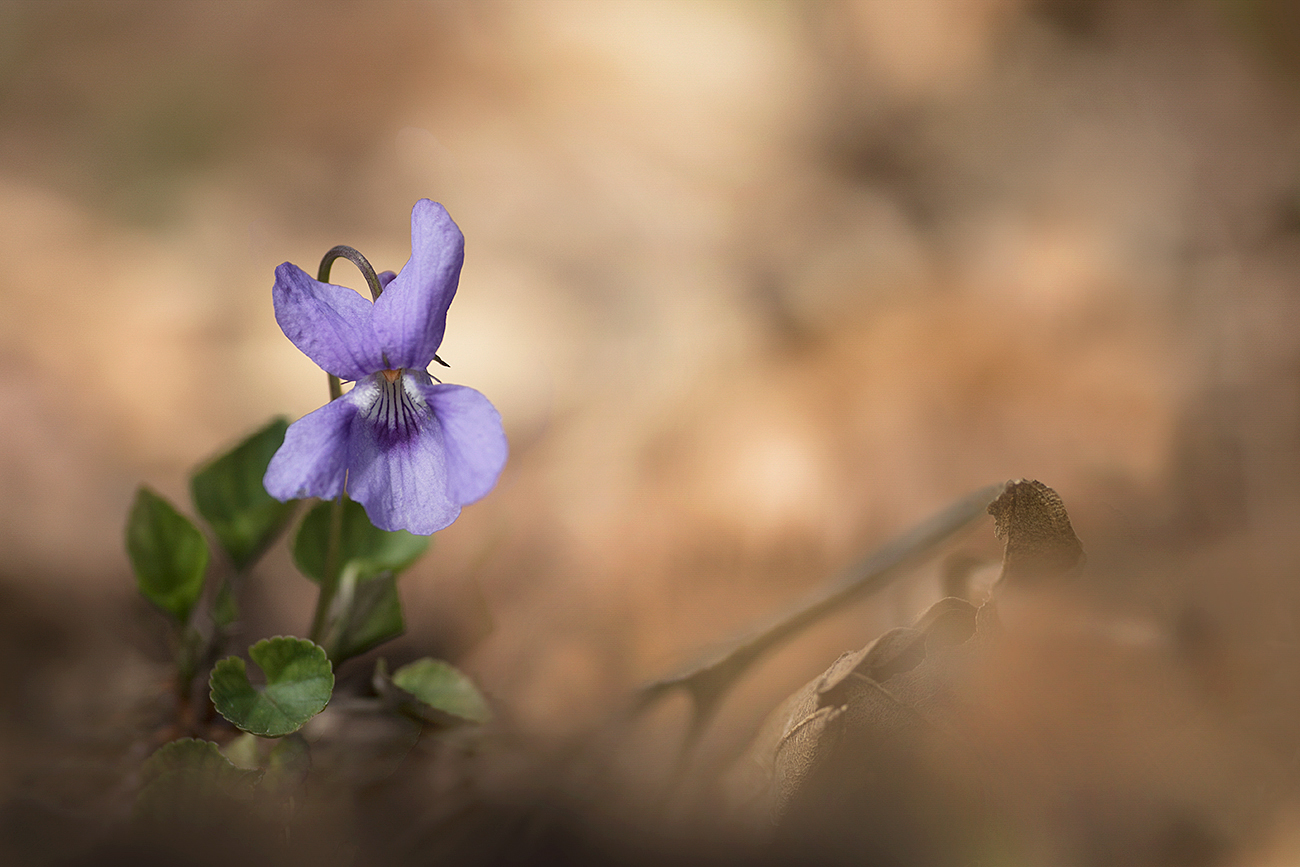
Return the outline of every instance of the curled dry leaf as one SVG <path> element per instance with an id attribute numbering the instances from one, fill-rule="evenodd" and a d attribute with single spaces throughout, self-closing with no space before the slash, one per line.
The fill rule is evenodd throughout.
<path id="1" fill-rule="evenodd" d="M 964 734 L 963 711 L 967 673 L 998 633 L 996 594 L 982 607 L 951 596 L 936 603 L 912 626 L 893 629 L 856 653 L 846 653 L 783 704 L 768 720 L 751 753 L 750 767 L 766 778 L 766 799 L 782 839 L 802 847 L 827 847 L 873 863 L 962 864 L 986 850 L 982 756 Z M 1081 568 L 1085 556 L 1058 494 L 1039 481 L 1012 481 L 987 508 L 996 521 L 995 534 L 1006 541 L 1001 583 L 1073 574 Z"/>
<path id="2" fill-rule="evenodd" d="M 992 610 L 979 609 L 965 600 L 950 597 L 937 602 L 912 626 L 893 629 L 859 652 L 845 654 L 784 705 L 771 755 L 771 811 L 786 839 L 850 847 L 854 853 L 887 863 L 901 863 L 902 858 L 922 857 L 926 863 L 942 863 L 965 850 L 968 834 L 962 818 L 972 816 L 977 793 L 962 789 L 978 775 L 969 773 L 974 754 L 961 735 L 959 693 L 953 685 L 991 627 L 984 621 Z"/>
<path id="3" fill-rule="evenodd" d="M 1002 580 L 1017 582 L 1070 575 L 1081 570 L 1086 560 L 1081 543 L 1074 531 L 1060 496 L 1051 488 L 1036 480 L 1016 480 L 1008 483 L 1005 489 L 988 507 L 988 513 L 994 517 L 996 537 L 1005 541 Z"/>

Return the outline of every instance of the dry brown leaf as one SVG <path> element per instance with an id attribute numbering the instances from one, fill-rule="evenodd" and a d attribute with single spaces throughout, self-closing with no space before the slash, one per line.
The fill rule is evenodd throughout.
<path id="1" fill-rule="evenodd" d="M 981 611 L 967 601 L 951 597 L 938 601 L 912 626 L 893 629 L 859 652 L 846 654 L 786 704 L 785 724 L 773 752 L 771 800 L 773 815 L 785 839 L 850 846 L 854 852 L 893 863 L 905 856 L 936 864 L 965 850 L 966 831 L 960 817 L 973 815 L 974 799 L 960 788 L 975 777 L 964 768 L 974 758 L 961 733 L 958 691 L 953 688 L 968 658 L 977 651 Z"/>
<path id="2" fill-rule="evenodd" d="M 984 830 L 980 751 L 963 735 L 962 688 L 966 671 L 998 633 L 995 596 L 981 607 L 951 596 L 935 603 L 913 626 L 894 628 L 857 653 L 847 653 L 777 709 L 755 745 L 758 764 L 770 770 L 769 802 L 781 837 L 800 846 L 827 846 L 890 863 L 947 863 L 976 857 Z M 1006 541 L 1001 579 L 1014 582 L 1075 574 L 1086 560 L 1059 495 L 1040 481 L 1011 481 L 987 509 L 995 519 L 995 534 Z"/>
<path id="3" fill-rule="evenodd" d="M 1061 498 L 1053 489 L 1038 481 L 1022 479 L 1008 482 L 1006 488 L 988 507 L 988 513 L 995 518 L 995 536 L 1006 541 L 1001 578 L 1015 582 L 1054 577 L 1077 573 L 1087 561 L 1081 543 L 1075 534 Z"/>

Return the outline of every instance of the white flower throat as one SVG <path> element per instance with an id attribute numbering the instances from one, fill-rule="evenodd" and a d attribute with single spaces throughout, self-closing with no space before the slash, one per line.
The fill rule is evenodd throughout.
<path id="1" fill-rule="evenodd" d="M 429 406 L 416 386 L 422 375 L 428 379 L 428 373 L 406 369 L 388 369 L 372 375 L 357 383 L 357 388 L 366 390 L 356 397 L 362 417 L 381 429 L 399 435 L 410 435 L 415 433 L 429 412 Z"/>

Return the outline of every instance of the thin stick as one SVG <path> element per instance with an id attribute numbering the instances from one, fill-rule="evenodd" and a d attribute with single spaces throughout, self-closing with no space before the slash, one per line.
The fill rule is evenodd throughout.
<path id="1" fill-rule="evenodd" d="M 892 583 L 941 544 L 987 514 L 988 506 L 1004 492 L 1007 483 L 998 483 L 981 489 L 956 502 L 943 511 L 887 544 L 841 577 L 765 625 L 732 642 L 723 650 L 675 675 L 653 682 L 641 690 L 634 712 L 644 710 L 675 689 L 683 689 L 691 696 L 693 712 L 683 748 L 684 755 L 690 751 L 716 713 L 724 697 L 754 662 L 766 652 L 854 599 L 877 592 Z"/>

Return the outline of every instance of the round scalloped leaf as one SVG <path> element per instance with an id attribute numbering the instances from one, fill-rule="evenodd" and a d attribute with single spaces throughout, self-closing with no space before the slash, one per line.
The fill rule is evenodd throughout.
<path id="1" fill-rule="evenodd" d="M 334 684 L 332 667 L 324 649 L 308 640 L 281 636 L 260 641 L 249 648 L 249 657 L 262 670 L 266 682 L 264 687 L 256 687 L 249 681 L 244 660 L 239 657 L 228 657 L 215 664 L 210 679 L 210 694 L 214 707 L 226 719 L 243 731 L 263 737 L 281 737 L 295 732 L 328 705 Z"/>
<path id="2" fill-rule="evenodd" d="M 238 768 L 222 754 L 216 743 L 192 738 L 182 738 L 165 744 L 154 752 L 141 767 L 140 775 L 141 785 L 146 786 L 167 775 L 178 772 L 192 773 L 202 777 L 210 778 L 223 787 L 237 787 L 254 783 L 260 774 Z"/>
<path id="3" fill-rule="evenodd" d="M 233 804 L 249 801 L 262 771 L 239 769 L 223 756 L 214 742 L 185 738 L 165 744 L 147 759 L 141 769 L 141 786 L 132 812 L 137 820 L 167 824 L 182 822 L 190 826 L 222 822 Z"/>
<path id="4" fill-rule="evenodd" d="M 434 710 L 468 722 L 483 723 L 491 719 L 491 712 L 484 698 L 468 676 L 446 662 L 426 657 L 401 667 L 392 673 L 391 680 L 394 685 L 412 696 L 422 704 Z"/>

